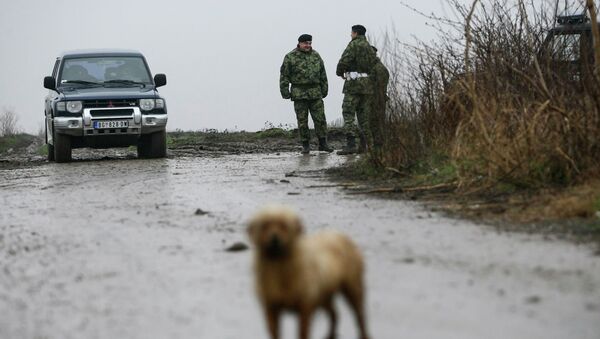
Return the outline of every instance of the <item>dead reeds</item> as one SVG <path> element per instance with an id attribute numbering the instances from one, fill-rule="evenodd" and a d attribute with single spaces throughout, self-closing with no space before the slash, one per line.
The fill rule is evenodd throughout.
<path id="1" fill-rule="evenodd" d="M 555 30 L 548 34 L 554 25 L 554 3 L 539 7 L 535 1 L 511 0 L 477 0 L 467 7 L 451 0 L 457 19 L 439 20 L 441 39 L 439 44 L 419 44 L 408 46 L 387 37 L 385 41 L 385 59 L 391 70 L 390 100 L 388 104 L 388 124 L 383 162 L 388 167 L 401 168 L 410 167 L 430 153 L 444 153 L 451 159 L 457 171 L 459 187 L 492 187 L 499 183 L 509 183 L 516 186 L 531 187 L 573 183 L 598 173 L 600 154 L 600 106 L 599 77 L 595 75 L 594 60 L 600 60 L 598 45 L 594 49 L 591 30 Z M 595 22 L 596 12 L 592 1 L 587 1 L 589 17 Z"/>

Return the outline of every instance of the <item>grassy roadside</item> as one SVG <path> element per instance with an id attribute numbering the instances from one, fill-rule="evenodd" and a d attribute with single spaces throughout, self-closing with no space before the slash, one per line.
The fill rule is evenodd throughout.
<path id="1" fill-rule="evenodd" d="M 355 183 L 357 188 L 351 194 L 366 194 L 398 199 L 415 200 L 423 202 L 433 210 L 455 216 L 489 224 L 506 231 L 542 234 L 578 242 L 595 242 L 600 247 L 600 180 L 591 180 L 568 186 L 551 186 L 535 189 L 521 187 L 501 182 L 491 186 L 480 186 L 474 190 L 472 185 L 463 188 L 458 185 L 457 165 L 448 157 L 436 153 L 425 156 L 412 167 L 402 170 L 378 167 L 365 157 L 344 167 L 329 169 L 328 173 L 336 180 Z"/>
<path id="2" fill-rule="evenodd" d="M 23 149 L 28 147 L 36 138 L 35 136 L 29 134 L 21 133 L 22 134 L 17 134 L 9 136 L 0 137 L 0 154 L 14 152 L 19 152 Z"/>
<path id="3" fill-rule="evenodd" d="M 168 132 L 167 137 L 167 146 L 174 148 L 186 145 L 213 142 L 245 142 L 252 143 L 271 138 L 286 139 L 295 139 L 297 132 L 280 128 L 272 128 L 255 132 L 240 131 L 232 132 L 225 131 L 221 132 L 216 130 L 194 131 L 180 131 Z"/>
<path id="4" fill-rule="evenodd" d="M 206 152 L 216 154 L 227 153 L 231 154 L 248 153 L 292 152 L 300 150 L 300 144 L 297 129 L 273 128 L 267 128 L 256 132 L 240 131 L 235 132 L 210 130 L 198 131 L 176 131 L 167 133 L 167 146 L 172 153 L 178 155 L 192 155 Z M 342 128 L 328 128 L 328 137 L 329 141 L 334 147 L 341 148 L 343 137 L 344 139 Z M 312 149 L 317 149 L 317 139 L 313 130 L 311 134 Z"/>
<path id="5" fill-rule="evenodd" d="M 168 146 L 176 147 L 187 144 L 191 144 L 205 142 L 243 142 L 254 143 L 268 140 L 289 141 L 298 143 L 298 129 L 288 129 L 273 127 L 254 132 L 248 131 L 220 131 L 211 129 L 199 131 L 172 131 L 167 133 L 167 140 Z M 338 127 L 328 127 L 328 138 L 333 141 L 343 140 L 344 136 L 342 128 Z M 316 139 L 314 130 L 311 130 L 312 139 Z"/>

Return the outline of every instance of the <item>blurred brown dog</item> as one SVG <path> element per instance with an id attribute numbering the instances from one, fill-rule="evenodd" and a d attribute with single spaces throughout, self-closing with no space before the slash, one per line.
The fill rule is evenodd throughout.
<path id="1" fill-rule="evenodd" d="M 280 339 L 279 321 L 282 311 L 291 311 L 298 314 L 300 323 L 299 332 L 299 339 L 308 339 L 311 319 L 314 312 L 321 307 L 326 311 L 330 320 L 330 330 L 328 339 L 336 339 L 337 315 L 333 303 L 334 296 L 339 292 L 345 297 L 355 314 L 361 339 L 368 339 L 364 308 L 363 261 L 358 249 L 350 239 L 342 234 L 334 232 L 323 232 L 309 236 L 303 235 L 303 225 L 297 214 L 290 209 L 282 206 L 269 206 L 260 211 L 252 218 L 248 227 L 248 234 L 255 247 L 255 274 L 257 294 L 264 310 L 271 339 Z"/>

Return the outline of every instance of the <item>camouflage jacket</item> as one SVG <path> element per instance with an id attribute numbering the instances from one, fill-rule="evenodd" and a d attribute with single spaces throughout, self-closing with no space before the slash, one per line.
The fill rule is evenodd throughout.
<path id="1" fill-rule="evenodd" d="M 376 54 L 370 45 L 365 36 L 356 36 L 348 45 L 342 55 L 337 65 L 336 74 L 340 76 L 347 72 L 354 72 L 372 74 L 372 69 L 376 63 Z M 344 84 L 343 93 L 352 94 L 372 94 L 372 87 L 371 80 L 368 76 L 367 78 L 360 78 L 353 80 L 347 79 Z"/>
<path id="2" fill-rule="evenodd" d="M 280 69 L 280 90 L 281 94 L 284 99 L 300 100 L 309 100 L 320 99 L 326 97 L 328 93 L 328 82 L 323 60 L 318 53 L 314 50 L 307 52 L 302 51 L 296 48 L 285 56 L 283 63 Z"/>
<path id="3" fill-rule="evenodd" d="M 376 64 L 373 66 L 371 76 L 373 83 L 376 87 L 381 87 L 386 88 L 389 81 L 389 77 L 390 75 L 388 70 L 382 62 L 379 57 L 376 57 Z"/>

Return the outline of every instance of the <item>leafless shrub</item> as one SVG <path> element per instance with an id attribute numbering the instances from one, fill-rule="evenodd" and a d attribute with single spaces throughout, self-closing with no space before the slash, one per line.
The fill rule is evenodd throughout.
<path id="1" fill-rule="evenodd" d="M 466 6 L 454 0 L 449 0 L 458 19 L 439 19 L 441 40 L 438 44 L 419 43 L 415 46 L 407 46 L 388 38 L 385 52 L 392 75 L 388 113 L 391 127 L 387 145 L 386 156 L 387 165 L 397 167 L 409 166 L 423 154 L 430 152 L 444 152 L 452 157 L 457 167 L 461 186 L 468 187 L 475 185 L 487 187 L 499 182 L 508 182 L 529 187 L 541 186 L 551 183 L 570 183 L 597 169 L 600 152 L 600 104 L 599 82 L 593 71 L 593 51 L 580 48 L 576 77 L 573 72 L 574 63 L 556 62 L 556 53 L 567 53 L 570 46 L 554 45 L 550 54 L 547 50 L 546 31 L 554 26 L 554 3 L 538 5 L 536 1 L 512 0 L 480 0 Z"/>
<path id="2" fill-rule="evenodd" d="M 0 116 L 0 136 L 12 136 L 18 133 L 18 126 L 17 128 L 18 117 L 14 109 L 10 108 L 4 108 L 2 113 Z"/>

